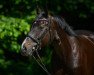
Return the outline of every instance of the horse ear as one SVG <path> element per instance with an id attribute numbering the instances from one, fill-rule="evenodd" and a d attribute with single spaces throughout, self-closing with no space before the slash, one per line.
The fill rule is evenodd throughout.
<path id="1" fill-rule="evenodd" d="M 46 2 L 45 9 L 47 10 L 45 10 L 47 18 L 49 14 L 48 13 L 48 6 L 49 8 L 48 4 L 49 5 L 47 1 Z"/>
<path id="2" fill-rule="evenodd" d="M 45 13 L 45 17 L 48 17 L 48 10 L 46 10 Z"/>
<path id="3" fill-rule="evenodd" d="M 36 0 L 36 13 L 37 15 L 41 13 L 41 9 L 39 4 L 40 4 L 38 0 Z"/>
<path id="4" fill-rule="evenodd" d="M 40 14 L 41 13 L 41 9 L 37 6 L 36 11 L 37 14 Z"/>
<path id="5" fill-rule="evenodd" d="M 44 9 L 45 15 L 45 17 L 48 17 L 48 10 L 46 5 Z"/>

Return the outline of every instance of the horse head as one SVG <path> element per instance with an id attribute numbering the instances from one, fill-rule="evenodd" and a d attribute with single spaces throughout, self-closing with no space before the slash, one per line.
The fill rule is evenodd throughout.
<path id="1" fill-rule="evenodd" d="M 46 14 L 48 13 L 42 12 L 37 16 L 37 17 L 33 24 L 31 29 L 27 36 L 23 42 L 21 47 L 22 53 L 28 56 L 28 55 L 32 55 L 35 50 L 39 50 L 42 46 L 43 47 L 48 44 L 52 37 L 51 34 L 52 36 L 51 29 L 50 19 L 49 16 Z"/>

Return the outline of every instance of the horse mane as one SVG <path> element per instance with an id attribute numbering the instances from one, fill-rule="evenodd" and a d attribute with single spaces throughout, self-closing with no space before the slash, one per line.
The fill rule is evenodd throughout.
<path id="1" fill-rule="evenodd" d="M 54 16 L 55 21 L 58 23 L 61 28 L 65 30 L 65 32 L 68 32 L 66 33 L 72 36 L 76 36 L 76 34 L 73 30 L 66 22 L 62 17 L 58 16 Z"/>

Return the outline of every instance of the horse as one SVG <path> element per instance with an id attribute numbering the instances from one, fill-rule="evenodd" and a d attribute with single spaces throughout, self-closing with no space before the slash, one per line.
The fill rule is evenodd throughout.
<path id="1" fill-rule="evenodd" d="M 32 56 L 35 51 L 37 51 L 42 48 L 49 44 L 50 45 L 53 47 L 51 58 L 51 73 L 47 75 L 94 75 L 94 43 L 94 34 L 91 32 L 86 31 L 82 30 L 83 31 L 77 31 L 77 32 L 72 29 L 64 19 L 63 17 L 58 16 L 50 14 L 48 14 L 44 11 L 41 11 L 37 16 L 34 22 L 33 21 L 32 27 L 30 31 L 25 39 L 22 44 L 21 48 L 22 54 L 26 55 L 27 56 Z"/>

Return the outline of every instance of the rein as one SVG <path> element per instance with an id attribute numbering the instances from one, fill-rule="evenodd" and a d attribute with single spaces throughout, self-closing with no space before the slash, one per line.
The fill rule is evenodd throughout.
<path id="1" fill-rule="evenodd" d="M 28 35 L 27 37 L 28 37 L 32 40 L 37 43 L 38 47 L 37 45 L 35 51 L 37 56 L 39 60 L 38 62 L 37 58 L 33 55 L 32 55 L 34 59 L 38 64 L 47 74 L 47 75 L 51 75 L 51 74 L 47 69 L 44 63 L 43 63 L 41 58 L 37 50 L 42 48 L 40 47 L 41 43 L 37 40 Z M 50 27 L 49 29 L 49 34 L 50 32 Z M 50 36 L 51 37 L 51 33 Z M 51 42 L 51 38 L 50 39 Z"/>
<path id="2" fill-rule="evenodd" d="M 51 73 L 48 71 L 44 63 L 43 63 L 39 54 L 37 50 L 35 52 L 36 52 L 37 56 L 38 57 L 39 61 L 36 58 L 34 55 L 32 55 L 34 59 L 38 64 L 47 73 L 47 75 L 51 75 Z M 39 61 L 41 61 L 39 62 Z"/>
<path id="3" fill-rule="evenodd" d="M 30 36 L 26 36 L 28 37 L 32 40 L 37 43 L 38 46 L 36 47 L 35 51 L 39 60 L 39 62 L 34 55 L 32 55 L 34 59 L 38 64 L 47 74 L 47 75 L 51 75 L 51 74 L 47 69 L 44 63 L 43 63 L 41 58 L 37 50 L 40 49 L 41 49 L 40 44 L 40 42 L 39 42 L 35 39 Z"/>

